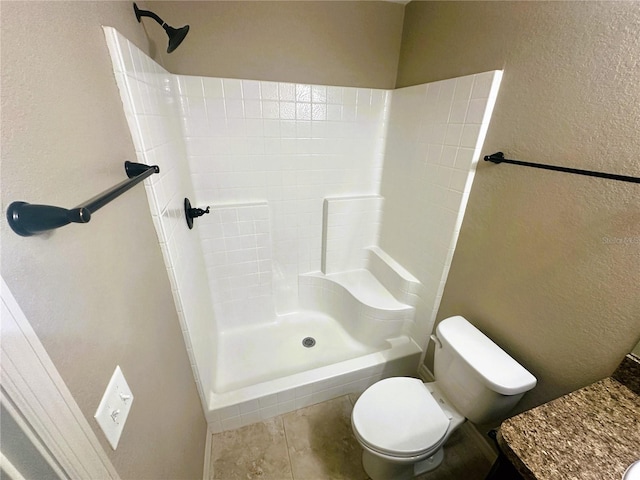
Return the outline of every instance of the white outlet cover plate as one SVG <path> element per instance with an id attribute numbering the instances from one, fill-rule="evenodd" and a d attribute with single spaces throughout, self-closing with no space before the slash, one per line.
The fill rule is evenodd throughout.
<path id="1" fill-rule="evenodd" d="M 106 389 L 105 393 L 98 407 L 94 416 L 104 433 L 113 449 L 116 449 L 132 404 L 134 397 L 119 366 L 117 366 Z"/>

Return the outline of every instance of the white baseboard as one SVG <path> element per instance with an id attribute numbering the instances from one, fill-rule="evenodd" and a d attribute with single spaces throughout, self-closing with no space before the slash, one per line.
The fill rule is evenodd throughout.
<path id="1" fill-rule="evenodd" d="M 203 480 L 209 480 L 213 477 L 213 473 L 211 466 L 211 458 L 213 439 L 213 433 L 208 427 L 207 429 L 205 445 L 204 463 L 203 470 Z"/>

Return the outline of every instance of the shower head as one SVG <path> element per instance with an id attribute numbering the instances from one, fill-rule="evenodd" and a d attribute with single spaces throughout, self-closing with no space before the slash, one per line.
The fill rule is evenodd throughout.
<path id="1" fill-rule="evenodd" d="M 179 46 L 186 36 L 189 30 L 189 25 L 186 25 L 180 28 L 175 29 L 165 24 L 165 30 L 169 37 L 169 41 L 167 51 L 167 53 L 171 53 Z"/>
<path id="2" fill-rule="evenodd" d="M 152 18 L 163 27 L 169 38 L 167 53 L 171 53 L 179 46 L 186 36 L 189 30 L 189 25 L 186 25 L 180 28 L 174 28 L 165 23 L 158 15 L 150 11 L 144 10 L 140 10 L 135 3 L 133 3 L 134 11 L 138 22 L 141 22 L 141 17 L 147 16 Z"/>

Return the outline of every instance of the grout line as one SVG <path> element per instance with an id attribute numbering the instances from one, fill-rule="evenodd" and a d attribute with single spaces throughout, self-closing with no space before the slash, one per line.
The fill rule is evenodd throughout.
<path id="1" fill-rule="evenodd" d="M 285 414 L 280 415 L 280 416 L 283 428 L 283 430 L 285 438 L 285 443 L 287 452 L 287 456 L 291 473 L 291 476 L 292 480 L 295 480 L 293 468 L 290 451 L 289 446 L 289 442 L 287 433 L 287 429 L 284 420 L 284 416 Z"/>

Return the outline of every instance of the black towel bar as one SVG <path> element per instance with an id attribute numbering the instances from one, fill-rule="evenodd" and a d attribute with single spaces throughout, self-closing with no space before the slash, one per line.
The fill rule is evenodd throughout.
<path id="1" fill-rule="evenodd" d="M 10 204 L 7 210 L 7 220 L 14 232 L 22 236 L 30 236 L 64 226 L 70 223 L 88 223 L 93 213 L 154 173 L 159 173 L 159 167 L 125 161 L 124 165 L 126 173 L 129 178 L 72 209 L 68 209 L 46 205 L 36 205 L 25 202 L 17 201 Z"/>
<path id="2" fill-rule="evenodd" d="M 635 183 L 640 183 L 640 178 L 636 177 L 620 175 L 588 170 L 577 169 L 552 165 L 534 163 L 516 160 L 505 159 L 503 152 L 498 152 L 493 154 L 485 156 L 483 160 L 492 162 L 497 164 L 502 163 L 507 163 L 524 166 L 544 169 L 576 174 L 596 177 Z"/>

